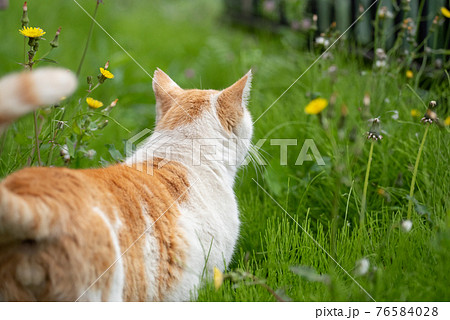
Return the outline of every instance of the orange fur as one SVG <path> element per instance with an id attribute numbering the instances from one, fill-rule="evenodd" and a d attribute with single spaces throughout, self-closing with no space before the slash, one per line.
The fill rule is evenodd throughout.
<path id="1" fill-rule="evenodd" d="M 210 108 L 210 100 L 212 95 L 218 92 L 213 90 L 202 90 L 192 89 L 190 90 L 184 90 L 176 95 L 172 101 L 166 101 L 170 106 L 162 118 L 157 125 L 157 129 L 175 129 L 176 127 L 190 123 L 200 116 L 203 112 L 207 112 Z"/>
<path id="2" fill-rule="evenodd" d="M 229 132 L 239 123 L 243 115 L 243 109 L 241 105 L 243 91 L 246 85 L 248 79 L 248 75 L 245 76 L 228 88 L 224 90 L 220 95 L 217 100 L 217 109 L 219 119 L 223 127 Z"/>
<path id="3" fill-rule="evenodd" d="M 152 227 L 161 249 L 158 283 L 147 283 L 142 254 L 142 241 L 138 241 L 123 257 L 126 276 L 123 298 L 127 301 L 146 301 L 147 285 L 158 286 L 158 300 L 164 299 L 164 295 L 177 280 L 183 267 L 184 249 L 184 240 L 176 225 L 179 213 L 176 205 L 170 206 L 177 201 L 183 201 L 185 197 L 178 199 L 189 187 L 185 167 L 172 161 L 158 169 L 159 158 L 153 162 L 153 176 L 121 164 L 103 169 L 73 170 L 62 168 L 28 168 L 10 175 L 0 185 L 0 221 L 2 238 L 0 242 L 0 299 L 12 301 L 75 301 L 78 293 L 88 288 L 115 260 L 109 232 L 104 222 L 93 209 L 93 205 L 100 208 L 107 216 L 110 221 L 120 220 L 119 240 L 122 253 L 146 230 L 145 215 L 153 222 L 160 218 Z M 112 269 L 96 283 L 91 290 L 102 290 L 102 299 L 106 301 Z M 17 210 L 30 210 L 21 215 Z M 148 209 L 143 213 L 142 206 Z M 12 195 L 22 199 L 16 200 Z"/>
<path id="4" fill-rule="evenodd" d="M 122 295 L 123 301 L 145 301 L 151 297 L 155 300 L 165 300 L 176 286 L 186 268 L 185 263 L 188 256 L 186 240 L 178 225 L 180 213 L 179 204 L 187 201 L 189 196 L 188 169 L 181 163 L 158 158 L 154 158 L 149 162 L 135 164 L 130 167 L 122 164 L 100 169 L 75 170 L 64 168 L 26 168 L 10 175 L 0 183 L 0 300 L 15 301 L 75 301 L 85 290 L 90 289 L 80 300 L 108 300 L 114 281 L 114 271 L 121 270 L 114 263 L 118 257 L 117 242 L 121 253 L 126 253 L 120 258 L 124 274 L 124 285 Z M 172 130 L 180 126 L 187 125 L 198 119 L 206 112 L 211 112 L 213 99 L 217 98 L 216 108 L 218 118 L 224 129 L 231 133 L 244 115 L 243 94 L 248 79 L 247 75 L 230 87 L 220 92 L 213 90 L 183 90 L 159 69 L 155 73 L 153 86 L 157 103 L 157 130 L 163 129 Z M 58 101 L 59 95 L 38 96 L 41 92 L 34 88 L 40 80 L 31 81 L 30 73 L 23 73 L 11 78 L 16 84 L 17 96 L 11 95 L 13 103 L 4 105 L 0 118 L 0 127 L 34 108 L 43 101 Z M 144 251 L 146 238 L 155 240 L 158 248 L 157 271 L 154 280 L 147 273 Z M 19 100 L 26 106 L 17 112 L 14 107 Z M 54 83 L 47 86 L 53 88 Z"/>

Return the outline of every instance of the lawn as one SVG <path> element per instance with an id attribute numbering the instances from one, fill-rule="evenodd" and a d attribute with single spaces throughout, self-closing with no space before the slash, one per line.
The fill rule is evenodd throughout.
<path id="1" fill-rule="evenodd" d="M 387 67 L 379 68 L 354 50 L 351 41 L 339 41 L 305 73 L 324 49 L 309 46 L 306 36 L 286 29 L 276 33 L 233 27 L 224 17 L 221 1 L 161 1 L 115 1 L 100 4 L 97 21 L 133 57 L 135 62 L 101 28 L 95 27 L 81 75 L 80 87 L 74 97 L 83 97 L 88 86 L 84 80 L 88 75 L 95 76 L 108 59 L 116 78 L 106 82 L 95 91 L 95 98 L 109 103 L 118 97 L 118 105 L 111 110 L 109 124 L 88 138 L 82 137 L 87 150 L 97 151 L 89 157 L 79 155 L 67 165 L 73 168 L 99 166 L 116 161 L 124 155 L 124 142 L 142 129 L 153 127 L 155 116 L 150 74 L 159 66 L 184 88 L 225 88 L 252 68 L 254 75 L 249 108 L 255 120 L 254 144 L 266 138 L 259 151 L 266 164 L 251 163 L 240 171 L 235 187 L 241 212 L 241 235 L 223 284 L 217 291 L 210 280 L 200 289 L 198 301 L 274 301 L 278 299 L 300 301 L 450 301 L 450 219 L 449 126 L 426 125 L 420 121 L 430 101 L 437 101 L 437 114 L 442 121 L 449 116 L 450 77 L 445 67 L 425 72 L 394 52 L 388 53 Z M 29 1 L 30 25 L 44 28 L 49 42 L 58 27 L 62 27 L 59 46 L 47 57 L 76 72 L 89 33 L 90 19 L 73 1 Z M 0 173 L 2 177 L 31 163 L 35 165 L 33 118 L 31 114 L 15 123 L 1 139 Z M 65 162 L 59 156 L 59 149 L 48 141 L 53 139 L 62 146 L 73 130 L 69 127 L 55 135 L 57 119 L 70 122 L 87 108 L 74 98 L 68 98 L 62 109 L 42 110 L 41 153 L 43 164 L 63 166 Z M 18 32 L 22 10 L 20 2 L 12 1 L 9 9 L 0 13 L 1 42 L 0 49 L 0 75 L 21 69 L 24 53 L 24 39 Z M 306 139 L 312 139 L 324 162 L 306 161 L 301 165 L 295 164 Z M 330 104 L 319 116 L 306 114 L 304 108 L 317 96 L 326 99 Z M 381 141 L 367 140 L 366 135 L 375 116 L 381 120 Z M 296 145 L 287 146 L 286 166 L 280 162 L 280 146 L 273 139 L 295 139 Z M 428 132 L 417 168 L 413 197 L 409 197 L 416 161 L 425 132 Z M 96 1 L 77 1 L 92 14 Z M 276 103 L 272 104 L 303 72 L 304 74 Z M 369 158 L 372 159 L 364 198 L 365 181 Z M 46 52 L 48 43 L 42 42 L 41 54 Z M 414 204 L 408 218 L 408 199 Z M 413 222 L 410 231 L 404 220 Z M 367 207 L 361 224 L 362 207 Z"/>

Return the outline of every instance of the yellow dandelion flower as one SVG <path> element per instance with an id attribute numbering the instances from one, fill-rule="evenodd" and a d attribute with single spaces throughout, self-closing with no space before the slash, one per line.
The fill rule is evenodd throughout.
<path id="1" fill-rule="evenodd" d="M 318 98 L 313 100 L 304 108 L 305 113 L 313 115 L 318 114 L 327 107 L 328 103 L 328 102 L 326 99 L 322 98 Z"/>
<path id="2" fill-rule="evenodd" d="M 441 7 L 441 12 L 446 18 L 450 18 L 450 10 L 444 7 Z"/>
<path id="3" fill-rule="evenodd" d="M 89 106 L 90 107 L 94 109 L 95 109 L 99 108 L 103 106 L 103 103 L 100 101 L 94 99 L 90 97 L 89 96 L 86 100 L 86 101 Z"/>
<path id="4" fill-rule="evenodd" d="M 20 33 L 25 36 L 31 38 L 37 38 L 42 36 L 47 32 L 44 32 L 41 28 L 33 27 L 23 27 L 23 29 L 19 30 Z"/>
<path id="5" fill-rule="evenodd" d="M 221 286 L 223 282 L 224 278 L 223 273 L 216 267 L 214 267 L 214 285 L 216 290 L 218 290 Z"/>
<path id="6" fill-rule="evenodd" d="M 414 77 L 414 73 L 410 70 L 407 70 L 406 73 L 406 78 L 411 79 Z"/>
<path id="7" fill-rule="evenodd" d="M 114 75 L 109 71 L 103 68 L 100 68 L 100 71 L 103 76 L 108 79 L 113 79 L 114 77 Z"/>
<path id="8" fill-rule="evenodd" d="M 450 116 L 448 116 L 444 121 L 444 122 L 446 126 L 450 126 Z"/>
<path id="9" fill-rule="evenodd" d="M 419 111 L 416 109 L 412 109 L 411 112 L 411 116 L 417 118 L 415 117 L 419 117 L 421 115 Z"/>

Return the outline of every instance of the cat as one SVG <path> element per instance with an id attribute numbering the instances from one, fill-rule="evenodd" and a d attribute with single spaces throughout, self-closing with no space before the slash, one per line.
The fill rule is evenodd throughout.
<path id="1" fill-rule="evenodd" d="M 252 77 L 251 71 L 231 86 L 221 91 L 211 90 L 183 89 L 161 70 L 156 69 L 153 79 L 153 88 L 156 100 L 156 125 L 153 133 L 122 163 L 96 169 L 77 169 L 36 167 L 23 169 L 8 176 L 0 184 L 0 301 L 194 301 L 205 277 L 212 275 L 214 266 L 223 272 L 230 261 L 239 235 L 239 210 L 233 187 L 238 168 L 246 157 L 253 131 L 252 119 L 247 107 Z M 28 98 L 14 97 L 15 105 L 2 102 L 5 98 L 0 94 L 0 115 L 7 114 L 10 121 L 13 108 L 27 110 Z M 2 80 L 0 87 L 24 85 Z M 54 94 L 61 96 L 67 94 L 60 88 L 54 88 Z M 210 149 L 215 149 L 226 156 L 217 158 Z M 37 79 L 26 85 L 31 87 L 40 85 Z M 19 88 L 15 93 L 19 95 L 25 91 Z"/>

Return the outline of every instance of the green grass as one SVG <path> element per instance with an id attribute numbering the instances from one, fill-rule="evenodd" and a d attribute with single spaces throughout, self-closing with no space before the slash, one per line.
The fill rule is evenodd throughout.
<path id="1" fill-rule="evenodd" d="M 359 57 L 348 52 L 346 43 L 339 43 L 332 49 L 333 59 L 320 59 L 255 125 L 255 142 L 262 138 L 270 139 L 281 138 L 298 139 L 298 146 L 289 146 L 287 167 L 279 164 L 279 147 L 270 145 L 269 139 L 262 147 L 268 166 L 249 166 L 240 171 L 236 186 L 241 212 L 241 236 L 229 270 L 241 269 L 253 274 L 272 288 L 296 301 L 371 301 L 358 285 L 305 233 L 307 232 L 378 301 L 449 301 L 450 219 L 449 130 L 430 127 L 418 171 L 414 197 L 417 202 L 413 211 L 413 229 L 406 234 L 398 226 L 406 216 L 412 172 L 425 127 L 409 115 L 412 108 L 426 112 L 421 102 L 408 87 L 408 82 L 425 102 L 438 100 L 440 119 L 446 117 L 450 83 L 443 71 L 436 71 L 438 79 L 422 90 L 404 77 L 404 67 L 394 61 L 386 71 L 376 71 Z M 254 77 L 250 108 L 255 120 L 321 53 L 304 49 L 304 36 L 286 32 L 276 35 L 233 28 L 224 22 L 219 1 L 160 1 L 135 2 L 107 1 L 100 7 L 98 20 L 150 74 L 157 66 L 166 71 L 182 86 L 189 88 L 225 88 L 253 67 Z M 110 115 L 130 132 L 111 122 L 98 137 L 89 141 L 89 146 L 98 152 L 93 160 L 85 159 L 72 163 L 72 167 L 100 166 L 100 160 L 113 161 L 106 145 L 114 145 L 117 150 L 123 151 L 123 141 L 145 128 L 153 126 L 155 115 L 151 79 L 96 26 L 81 77 L 97 74 L 98 68 L 108 60 L 116 77 L 95 91 L 94 97 L 108 102 L 119 97 L 119 103 Z M 76 71 L 89 28 L 89 19 L 73 2 L 52 0 L 41 4 L 33 0 L 29 5 L 30 24 L 44 28 L 50 41 L 58 26 L 62 26 L 60 45 L 50 57 L 66 67 Z M 32 117 L 28 116 L 13 125 L 1 140 L 0 175 L 5 176 L 25 165 L 32 146 Z M 19 34 L 21 6 L 13 1 L 9 10 L 0 14 L 1 39 L 0 52 L 0 74 L 19 70 L 23 55 L 23 39 Z M 276 301 L 265 288 L 249 282 L 225 283 L 217 292 L 210 281 L 200 291 L 198 301 Z M 370 145 L 363 136 L 370 126 L 363 118 L 364 113 L 381 118 L 384 140 L 375 143 L 368 186 L 365 228 L 359 230 L 359 220 L 364 181 Z M 329 99 L 334 92 L 337 104 L 324 110 L 330 128 L 324 130 L 315 116 L 306 115 L 303 110 L 314 94 Z M 313 139 L 325 161 L 326 166 L 319 166 L 307 161 L 301 166 L 294 165 L 305 139 Z M 289 268 L 299 265 L 310 266 L 319 273 L 329 275 L 331 283 L 314 282 L 293 273 Z M 355 266 L 362 257 L 370 260 L 370 272 L 356 277 Z M 348 113 L 344 126 L 338 129 L 341 105 L 347 105 Z M 255 183 L 254 178 L 297 221 L 298 225 Z M 327 70 L 333 65 L 338 67 L 336 81 L 332 81 Z M 370 106 L 366 111 L 362 99 L 367 92 L 372 97 Z M 43 159 L 47 159 L 50 145 L 44 142 L 42 146 Z M 92 12 L 96 1 L 79 1 Z M 69 115 L 76 111 L 76 100 L 66 106 Z M 75 97 L 82 96 L 87 87 L 82 83 Z M 51 134 L 54 129 L 46 124 L 42 134 Z M 56 152 L 52 164 L 63 165 Z M 189 79 L 186 69 L 194 69 L 195 75 Z M 392 119 L 394 109 L 398 111 L 399 119 Z M 57 115 L 53 110 L 49 119 Z M 377 191 L 384 190 L 384 196 Z"/>

